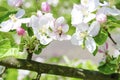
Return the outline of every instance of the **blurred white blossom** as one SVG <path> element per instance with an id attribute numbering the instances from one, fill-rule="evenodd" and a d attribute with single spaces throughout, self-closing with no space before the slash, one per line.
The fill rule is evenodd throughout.
<path id="1" fill-rule="evenodd" d="M 17 29 L 17 28 L 21 27 L 22 23 L 29 23 L 30 19 L 28 18 L 21 18 L 25 13 L 26 12 L 22 9 L 20 9 L 16 14 L 12 14 L 8 17 L 10 17 L 10 19 L 6 21 L 3 21 L 0 25 L 1 29 L 0 27 L 0 31 L 7 32 L 11 30 Z"/>
<path id="2" fill-rule="evenodd" d="M 77 25 L 83 22 L 86 23 L 87 23 L 95 18 L 96 14 L 92 13 L 98 8 L 99 4 L 99 1 L 97 0 L 81 0 L 81 4 L 77 5 L 78 4 L 74 4 L 71 14 L 72 18 L 72 23 L 71 21 L 72 25 Z"/>
<path id="3" fill-rule="evenodd" d="M 59 1 L 60 0 L 47 0 L 48 4 L 55 6 L 54 7 L 58 5 Z"/>
<path id="4" fill-rule="evenodd" d="M 14 7 L 18 7 L 22 5 L 23 1 L 24 0 L 7 0 L 8 4 L 9 5 Z"/>

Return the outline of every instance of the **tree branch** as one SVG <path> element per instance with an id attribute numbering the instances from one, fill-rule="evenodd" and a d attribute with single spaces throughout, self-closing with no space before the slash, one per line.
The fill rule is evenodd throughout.
<path id="1" fill-rule="evenodd" d="M 79 69 L 70 67 L 63 66 L 52 64 L 41 63 L 34 61 L 31 60 L 31 61 L 26 60 L 22 59 L 17 59 L 12 57 L 8 57 L 0 60 L 0 65 L 6 66 L 8 68 L 22 69 L 27 70 L 34 71 L 38 73 L 42 73 L 51 74 L 63 76 L 69 77 L 80 78 L 86 80 L 99 80 L 97 79 L 102 80 L 118 80 L 119 76 L 119 74 L 115 74 L 107 75 L 101 73 L 97 71 L 92 71 L 83 69 Z"/>

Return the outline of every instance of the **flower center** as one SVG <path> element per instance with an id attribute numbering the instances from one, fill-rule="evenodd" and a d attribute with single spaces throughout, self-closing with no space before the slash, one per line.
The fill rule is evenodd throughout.
<path id="1" fill-rule="evenodd" d="M 17 21 L 17 19 L 14 14 L 13 14 L 9 16 L 12 21 L 15 22 Z"/>
<path id="2" fill-rule="evenodd" d="M 88 11 L 84 8 L 81 10 L 83 15 L 86 16 L 88 16 Z"/>
<path id="3" fill-rule="evenodd" d="M 57 29 L 58 34 L 61 36 L 62 32 L 62 27 L 60 25 Z"/>
<path id="4" fill-rule="evenodd" d="M 43 25 L 42 28 L 39 29 L 39 31 L 42 35 L 46 35 L 46 33 L 47 29 L 45 25 Z"/>
<path id="5" fill-rule="evenodd" d="M 84 38 L 88 35 L 86 31 L 85 32 L 81 32 L 80 35 L 81 38 Z"/>
<path id="6" fill-rule="evenodd" d="M 87 5 L 88 4 L 88 0 L 83 0 L 83 3 Z"/>

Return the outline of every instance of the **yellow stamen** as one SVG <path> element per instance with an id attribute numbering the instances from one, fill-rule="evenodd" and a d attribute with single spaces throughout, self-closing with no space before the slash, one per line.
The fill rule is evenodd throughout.
<path id="1" fill-rule="evenodd" d="M 87 36 L 87 32 L 82 32 L 81 34 L 80 32 L 80 37 L 85 38 Z"/>
<path id="2" fill-rule="evenodd" d="M 9 16 L 12 21 L 15 22 L 17 21 L 17 19 L 14 14 L 13 14 Z"/>
<path id="3" fill-rule="evenodd" d="M 62 27 L 60 25 L 57 29 L 60 36 L 62 33 Z"/>

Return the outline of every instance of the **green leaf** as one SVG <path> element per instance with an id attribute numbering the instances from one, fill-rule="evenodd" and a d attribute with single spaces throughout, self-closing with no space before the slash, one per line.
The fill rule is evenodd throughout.
<path id="1" fill-rule="evenodd" d="M 115 0 L 115 5 L 119 10 L 120 8 L 120 0 Z"/>
<path id="2" fill-rule="evenodd" d="M 11 48 L 10 44 L 10 40 L 8 39 L 3 39 L 5 40 L 0 40 L 0 57 L 1 57 Z"/>
<path id="3" fill-rule="evenodd" d="M 108 16 L 108 20 L 106 24 L 109 31 L 111 31 L 116 28 L 120 28 L 120 20 L 117 20 L 116 18 L 112 16 Z"/>
<path id="4" fill-rule="evenodd" d="M 14 48 L 13 44 L 12 46 L 11 43 L 11 42 L 9 38 L 4 38 L 6 39 L 2 38 L 0 41 L 0 58 L 7 57 L 8 56 L 12 56 L 19 57 L 19 49 L 18 48 Z"/>
<path id="5" fill-rule="evenodd" d="M 98 67 L 99 71 L 105 74 L 111 74 L 116 72 L 117 68 L 117 66 L 113 64 L 107 63 L 103 65 Z"/>
<path id="6" fill-rule="evenodd" d="M 8 9 L 1 6 L 0 7 L 0 18 L 5 15 L 8 13 Z M 0 19 L 0 20 L 1 20 L 2 19 Z"/>
<path id="7" fill-rule="evenodd" d="M 7 11 L 8 11 L 8 9 L 4 7 L 0 6 L 0 12 Z"/>
<path id="8" fill-rule="evenodd" d="M 74 33 L 75 33 L 76 28 L 72 26 L 70 26 L 69 31 L 68 30 L 67 34 L 72 35 Z"/>
<path id="9" fill-rule="evenodd" d="M 39 54 L 43 51 L 41 50 L 43 49 L 39 48 L 33 52 L 36 54 Z"/>
<path id="10" fill-rule="evenodd" d="M 1 38 L 2 39 L 9 39 L 10 42 L 12 47 L 16 47 L 17 46 L 13 37 L 13 33 L 14 34 L 16 33 L 8 32 L 0 32 Z"/>
<path id="11" fill-rule="evenodd" d="M 108 57 L 107 55 L 106 60 L 105 62 L 101 62 L 98 68 L 100 72 L 104 73 L 105 74 L 111 74 L 116 72 L 118 68 L 118 64 L 120 63 L 117 63 L 117 58 L 112 58 L 111 56 L 111 59 L 109 55 Z"/>
<path id="12" fill-rule="evenodd" d="M 14 80 L 17 80 L 18 75 L 18 71 L 15 69 L 7 69 L 6 77 L 5 80 L 12 80 L 10 79 Z"/>
<path id="13" fill-rule="evenodd" d="M 29 36 L 33 36 L 34 34 L 32 30 L 32 28 L 28 28 L 27 31 Z"/>
<path id="14" fill-rule="evenodd" d="M 5 55 L 0 56 L 0 58 L 6 57 L 9 56 L 13 56 L 17 57 L 18 55 L 16 54 L 19 54 L 19 49 L 17 48 L 11 48 L 7 50 L 8 51 L 3 54 Z"/>
<path id="15" fill-rule="evenodd" d="M 107 38 L 108 38 L 108 36 L 107 32 L 103 29 L 101 29 L 98 35 L 94 37 L 94 39 L 97 45 L 101 45 L 105 43 L 103 42 L 106 42 Z"/>

